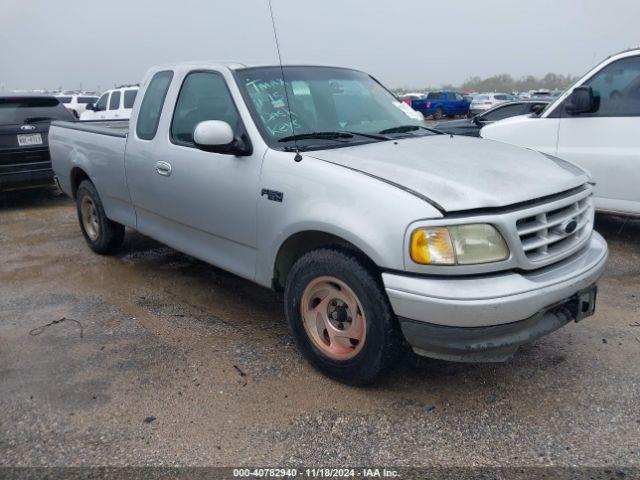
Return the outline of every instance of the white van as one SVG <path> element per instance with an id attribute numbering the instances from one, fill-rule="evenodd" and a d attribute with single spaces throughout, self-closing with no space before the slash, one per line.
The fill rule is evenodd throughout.
<path id="1" fill-rule="evenodd" d="M 90 104 L 86 106 L 86 110 L 80 115 L 80 120 L 107 120 L 130 119 L 132 109 L 138 90 L 139 86 L 125 86 L 106 91 L 95 104 Z"/>
<path id="2" fill-rule="evenodd" d="M 596 184 L 595 191 L 595 202 L 598 210 L 629 215 L 640 215 L 640 47 L 611 56 L 590 71 L 546 108 L 541 114 L 513 117 L 486 126 L 480 131 L 481 137 L 532 148 L 572 162 L 590 171 Z"/>

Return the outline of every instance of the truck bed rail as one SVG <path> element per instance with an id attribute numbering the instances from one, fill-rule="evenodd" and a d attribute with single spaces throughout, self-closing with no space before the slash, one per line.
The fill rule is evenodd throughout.
<path id="1" fill-rule="evenodd" d="M 72 122 L 68 121 L 54 121 L 50 124 L 53 126 L 75 130 L 105 135 L 117 137 L 126 138 L 129 131 L 129 120 L 125 119 L 121 120 L 111 120 L 81 121 Z"/>

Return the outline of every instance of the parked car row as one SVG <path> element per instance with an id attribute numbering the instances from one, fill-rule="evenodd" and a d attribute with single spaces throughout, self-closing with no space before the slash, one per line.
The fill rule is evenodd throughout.
<path id="1" fill-rule="evenodd" d="M 131 115 L 132 110 L 139 87 L 136 85 L 123 86 L 104 92 L 95 103 L 89 103 L 86 109 L 80 116 L 80 120 L 108 120 L 129 119 Z"/>

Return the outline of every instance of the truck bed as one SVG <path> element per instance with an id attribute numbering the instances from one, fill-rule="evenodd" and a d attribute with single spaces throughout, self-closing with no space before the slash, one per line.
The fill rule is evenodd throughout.
<path id="1" fill-rule="evenodd" d="M 53 169 L 59 185 L 64 192 L 73 197 L 77 182 L 77 175 L 89 177 L 100 195 L 104 209 L 110 219 L 128 226 L 135 226 L 135 216 L 127 187 L 125 169 L 125 154 L 129 124 L 128 120 L 110 121 L 52 122 L 49 134 L 49 146 Z"/>

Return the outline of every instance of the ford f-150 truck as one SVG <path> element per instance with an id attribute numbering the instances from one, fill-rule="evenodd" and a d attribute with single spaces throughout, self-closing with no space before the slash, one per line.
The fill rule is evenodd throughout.
<path id="1" fill-rule="evenodd" d="M 445 115 L 452 118 L 458 115 L 467 115 L 469 110 L 470 102 L 466 100 L 461 93 L 444 91 L 439 91 L 435 92 L 431 92 L 424 98 L 411 101 L 411 107 L 415 110 L 420 112 L 426 117 L 431 116 L 436 120 L 442 119 Z"/>
<path id="2" fill-rule="evenodd" d="M 79 123 L 55 122 L 49 136 L 54 169 L 61 189 L 76 200 L 81 231 L 91 249 L 100 254 L 113 253 L 121 244 L 127 226 L 172 247 L 262 285 L 284 292 L 284 313 L 300 350 L 314 366 L 333 377 L 352 384 L 368 383 L 390 367 L 407 344 L 420 355 L 457 361 L 505 361 L 522 345 L 595 311 L 596 285 L 608 256 L 606 242 L 593 229 L 594 215 L 590 177 L 584 170 L 552 156 L 495 142 L 440 134 L 414 119 L 390 92 L 367 74 L 347 68 L 290 66 L 254 67 L 197 63 L 154 68 L 146 75 L 129 122 Z"/>

